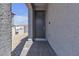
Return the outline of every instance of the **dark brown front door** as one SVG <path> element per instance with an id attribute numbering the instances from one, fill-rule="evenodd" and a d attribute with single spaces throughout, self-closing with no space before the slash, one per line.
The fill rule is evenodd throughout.
<path id="1" fill-rule="evenodd" d="M 45 38 L 45 11 L 35 11 L 35 37 L 38 38 Z"/>

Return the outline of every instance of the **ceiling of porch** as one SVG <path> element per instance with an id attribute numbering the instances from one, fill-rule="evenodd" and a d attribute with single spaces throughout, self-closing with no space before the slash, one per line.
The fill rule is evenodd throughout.
<path id="1" fill-rule="evenodd" d="M 35 8 L 35 10 L 46 10 L 47 9 L 47 5 L 49 4 L 46 3 L 35 3 L 33 4 Z"/>

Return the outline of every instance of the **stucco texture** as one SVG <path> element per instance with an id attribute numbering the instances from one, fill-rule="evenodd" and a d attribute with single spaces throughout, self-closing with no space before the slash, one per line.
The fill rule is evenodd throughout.
<path id="1" fill-rule="evenodd" d="M 46 32 L 47 38 L 52 48 L 55 50 L 56 54 L 62 56 L 60 55 L 65 56 L 70 56 L 74 55 L 72 56 L 79 55 L 79 4 L 48 4 L 48 7 L 46 21 Z M 50 25 L 49 23 L 50 21 Z"/>

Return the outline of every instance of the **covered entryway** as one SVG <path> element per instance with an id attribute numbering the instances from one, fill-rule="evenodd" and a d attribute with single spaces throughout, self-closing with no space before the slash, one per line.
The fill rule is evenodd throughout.
<path id="1" fill-rule="evenodd" d="M 52 56 L 56 55 L 56 54 L 49 44 L 47 40 L 46 39 L 46 20 L 45 22 L 46 18 L 45 20 L 46 16 L 45 18 L 46 14 L 45 16 L 46 12 L 46 5 L 48 4 L 27 4 L 28 6 L 29 11 L 28 16 L 29 16 L 28 19 L 29 17 L 28 22 L 29 25 L 28 26 L 29 31 L 28 29 L 28 38 L 26 38 L 22 39 L 18 46 L 17 46 L 13 52 L 13 54 L 11 55 L 20 56 Z"/>
<path id="2" fill-rule="evenodd" d="M 53 49 L 52 49 L 50 45 L 46 39 L 46 20 L 45 22 L 46 18 L 45 20 L 46 16 L 45 18 L 46 14 L 46 5 L 48 4 L 35 4 L 37 3 L 31 5 L 33 5 L 33 16 L 32 14 L 33 18 L 33 42 L 29 41 L 27 41 L 23 50 L 21 54 L 22 57 L 23 55 L 30 56 L 56 56 L 56 54 Z"/>
<path id="3" fill-rule="evenodd" d="M 34 24 L 34 32 L 33 30 L 34 35 L 32 36 L 34 36 L 34 40 L 37 41 L 46 41 L 46 23 L 45 19 L 46 9 L 46 5 L 48 4 L 33 4 L 34 8 L 34 22 L 33 20 Z"/>

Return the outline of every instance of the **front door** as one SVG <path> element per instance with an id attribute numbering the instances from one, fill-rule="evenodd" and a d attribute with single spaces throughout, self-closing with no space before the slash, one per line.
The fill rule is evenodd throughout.
<path id="1" fill-rule="evenodd" d="M 45 11 L 35 11 L 35 38 L 45 38 Z"/>

